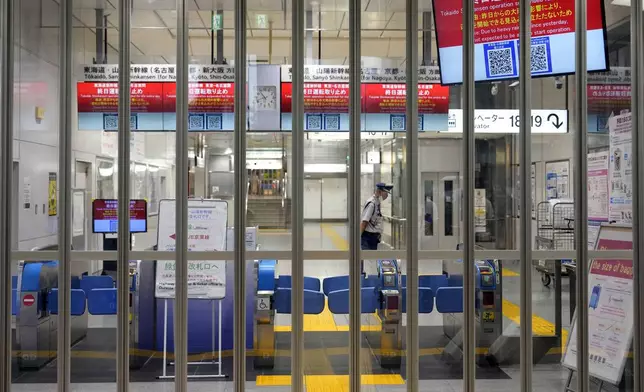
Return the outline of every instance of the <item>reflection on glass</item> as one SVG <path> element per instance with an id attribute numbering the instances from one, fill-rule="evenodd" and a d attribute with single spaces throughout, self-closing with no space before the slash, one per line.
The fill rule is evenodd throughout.
<path id="1" fill-rule="evenodd" d="M 431 180 L 425 180 L 424 183 L 424 191 L 425 193 L 424 197 L 425 203 L 424 226 L 424 236 L 434 236 L 434 216 L 435 212 L 434 205 L 434 182 Z"/>

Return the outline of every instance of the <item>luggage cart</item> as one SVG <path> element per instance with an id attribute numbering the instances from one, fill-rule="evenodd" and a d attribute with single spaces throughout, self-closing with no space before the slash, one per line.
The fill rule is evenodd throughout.
<path id="1" fill-rule="evenodd" d="M 536 250 L 574 250 L 575 243 L 574 218 L 574 203 L 570 200 L 561 200 L 557 199 L 539 203 L 537 209 L 537 225 Z M 562 276 L 567 276 L 567 270 L 562 266 L 573 262 L 569 259 L 553 259 L 549 260 L 534 260 L 533 263 L 538 272 L 542 274 L 542 284 L 548 288 L 552 281 L 552 277 L 556 274 L 556 269 L 560 267 Z"/>

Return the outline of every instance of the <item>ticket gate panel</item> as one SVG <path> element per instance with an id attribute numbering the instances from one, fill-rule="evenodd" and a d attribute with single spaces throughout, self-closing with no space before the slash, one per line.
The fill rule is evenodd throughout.
<path id="1" fill-rule="evenodd" d="M 80 289 L 71 289 L 71 303 L 70 310 L 72 316 L 80 316 L 84 314 L 86 309 L 86 296 L 84 291 Z M 48 293 L 47 298 L 46 306 L 49 313 L 54 315 L 58 315 L 58 289 L 54 288 Z"/>
<path id="2" fill-rule="evenodd" d="M 312 291 L 319 292 L 321 288 L 321 284 L 318 278 L 309 277 L 305 276 L 304 279 L 304 289 Z M 292 288 L 292 276 L 288 275 L 281 275 L 276 280 L 276 287 L 283 288 Z"/>
<path id="3" fill-rule="evenodd" d="M 328 305 L 331 312 L 335 314 L 349 314 L 350 301 L 349 300 L 349 290 L 347 289 L 330 292 L 328 296 Z M 361 287 L 361 313 L 365 314 L 368 313 L 374 313 L 378 307 L 377 298 L 377 292 L 375 287 Z"/>
<path id="4" fill-rule="evenodd" d="M 307 290 L 305 288 L 304 293 L 304 299 L 303 308 L 304 314 L 320 314 L 324 309 L 325 298 L 323 292 Z M 274 305 L 276 313 L 289 314 L 291 313 L 291 298 L 292 292 L 291 288 L 286 288 L 278 287 L 275 292 L 274 301 Z"/>
<path id="5" fill-rule="evenodd" d="M 418 300 L 419 304 L 418 308 L 418 312 L 423 314 L 427 314 L 432 312 L 434 308 L 434 293 L 432 289 L 427 287 L 419 287 L 419 293 Z M 405 313 L 407 312 L 406 306 L 407 298 L 407 288 L 403 286 L 402 291 L 402 312 Z"/>

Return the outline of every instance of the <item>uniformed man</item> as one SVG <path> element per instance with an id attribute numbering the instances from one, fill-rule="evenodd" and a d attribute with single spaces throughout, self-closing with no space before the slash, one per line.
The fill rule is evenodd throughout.
<path id="1" fill-rule="evenodd" d="M 377 250 L 378 245 L 381 241 L 383 230 L 383 218 L 381 212 L 381 201 L 386 200 L 394 186 L 383 183 L 377 183 L 375 192 L 365 203 L 361 216 L 360 230 L 361 232 L 361 250 Z M 362 268 L 364 273 L 364 264 Z"/>

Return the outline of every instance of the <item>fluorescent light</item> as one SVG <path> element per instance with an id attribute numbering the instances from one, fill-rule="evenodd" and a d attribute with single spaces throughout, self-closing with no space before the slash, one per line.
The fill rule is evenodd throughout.
<path id="1" fill-rule="evenodd" d="M 517 86 L 521 83 L 519 81 L 515 81 L 513 82 L 508 86 L 512 88 Z"/>
<path id="2" fill-rule="evenodd" d="M 233 151 L 232 150 L 229 146 L 224 152 L 225 155 L 229 155 L 232 154 Z"/>

